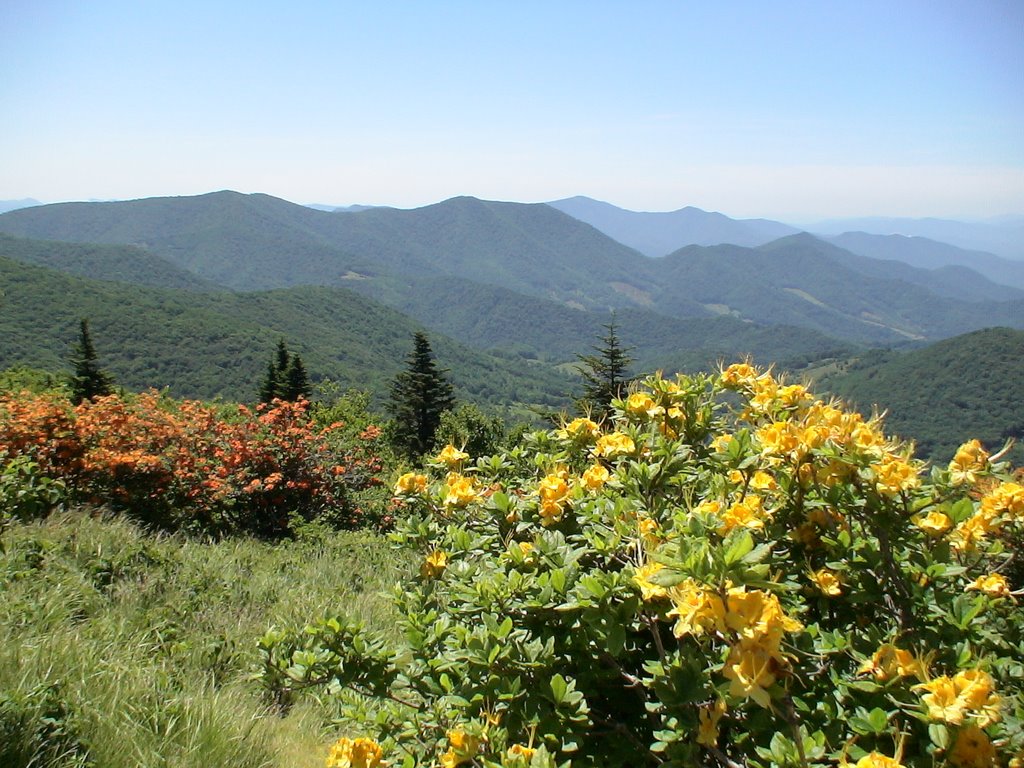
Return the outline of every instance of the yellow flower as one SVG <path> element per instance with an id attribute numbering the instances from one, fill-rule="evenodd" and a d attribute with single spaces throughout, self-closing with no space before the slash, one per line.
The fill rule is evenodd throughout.
<path id="1" fill-rule="evenodd" d="M 1003 482 L 982 498 L 979 512 L 991 518 L 1004 514 L 1010 517 L 1019 519 L 1024 518 L 1024 487 L 1016 483 L 1010 482 Z"/>
<path id="2" fill-rule="evenodd" d="M 756 639 L 743 639 L 738 643 L 732 646 L 723 670 L 725 677 L 731 681 L 729 691 L 730 695 L 751 698 L 762 707 L 770 708 L 770 696 L 766 689 L 775 683 L 777 666 L 773 653 Z"/>
<path id="3" fill-rule="evenodd" d="M 871 674 L 878 682 L 884 682 L 895 677 L 914 676 L 923 679 L 927 677 L 927 670 L 924 662 L 909 651 L 898 648 L 894 645 L 887 643 L 882 645 L 876 650 L 871 659 L 862 664 L 857 674 Z"/>
<path id="4" fill-rule="evenodd" d="M 450 748 L 442 757 L 442 763 L 445 767 L 456 766 L 473 759 L 478 751 L 480 744 L 480 738 L 465 732 L 463 728 L 459 727 L 448 731 L 447 736 Z"/>
<path id="5" fill-rule="evenodd" d="M 581 480 L 584 488 L 589 491 L 595 491 L 600 490 L 609 479 L 610 475 L 609 471 L 601 464 L 594 464 L 583 472 Z"/>
<path id="6" fill-rule="evenodd" d="M 841 581 L 836 573 L 826 568 L 823 568 L 810 574 L 811 579 L 823 595 L 830 597 L 838 596 L 842 594 Z"/>
<path id="7" fill-rule="evenodd" d="M 975 590 L 983 593 L 991 597 L 1011 597 L 1008 583 L 1004 576 L 998 573 L 988 574 L 989 575 L 980 576 L 973 582 L 965 588 L 965 591 Z"/>
<path id="8" fill-rule="evenodd" d="M 904 766 L 897 760 L 878 752 L 873 751 L 859 759 L 853 768 L 904 768 Z"/>
<path id="9" fill-rule="evenodd" d="M 549 527 L 561 521 L 562 520 L 564 509 L 560 503 L 549 501 L 542 501 L 540 507 L 541 524 L 545 527 Z"/>
<path id="10" fill-rule="evenodd" d="M 914 687 L 917 689 L 922 689 L 928 692 L 922 696 L 922 702 L 928 707 L 928 718 L 959 725 L 963 720 L 965 715 L 966 703 L 958 694 L 957 687 L 952 679 L 947 676 L 942 676 Z"/>
<path id="11" fill-rule="evenodd" d="M 656 407 L 656 403 L 648 393 L 638 392 L 628 396 L 626 403 L 626 409 L 627 413 L 637 416 L 648 417 L 652 416 L 653 412 Z"/>
<path id="12" fill-rule="evenodd" d="M 951 482 L 955 485 L 968 483 L 973 484 L 976 480 L 976 475 L 987 467 L 989 455 L 977 439 L 972 439 L 959 447 L 954 457 L 950 462 L 948 466 Z"/>
<path id="13" fill-rule="evenodd" d="M 443 463 L 453 468 L 459 466 L 464 461 L 469 458 L 468 454 L 456 448 L 451 444 L 447 444 L 436 457 L 436 461 Z"/>
<path id="14" fill-rule="evenodd" d="M 404 495 L 421 494 L 425 492 L 427 487 L 427 479 L 425 475 L 410 472 L 400 476 L 396 483 L 395 490 L 395 495 Z"/>
<path id="15" fill-rule="evenodd" d="M 617 432 L 613 432 L 599 438 L 594 449 L 595 455 L 602 457 L 611 457 L 632 454 L 635 450 L 635 445 L 633 440 L 628 435 Z"/>
<path id="16" fill-rule="evenodd" d="M 927 534 L 932 537 L 936 537 L 940 536 L 952 528 L 953 523 L 950 517 L 944 513 L 934 510 L 926 515 L 920 516 L 914 520 L 917 526 Z"/>
<path id="17" fill-rule="evenodd" d="M 380 746 L 374 740 L 363 738 L 357 738 L 353 740 L 346 737 L 340 739 L 332 745 L 326 763 L 326 768 L 376 768 L 380 765 L 383 752 Z"/>
<path id="18" fill-rule="evenodd" d="M 722 372 L 721 377 L 722 385 L 729 388 L 735 388 L 741 385 L 748 385 L 756 379 L 759 374 L 757 370 L 752 366 L 746 363 L 737 363 L 729 366 Z"/>
<path id="19" fill-rule="evenodd" d="M 550 473 L 542 479 L 538 486 L 538 492 L 542 502 L 561 504 L 567 500 L 570 492 L 570 488 L 563 472 Z"/>
<path id="20" fill-rule="evenodd" d="M 448 560 L 445 552 L 439 550 L 435 550 L 426 556 L 420 568 L 421 577 L 425 579 L 433 579 L 439 577 L 446 569 Z"/>
<path id="21" fill-rule="evenodd" d="M 757 430 L 756 436 L 762 447 L 762 453 L 768 455 L 789 455 L 798 451 L 801 444 L 800 436 L 796 433 L 792 424 L 788 422 L 773 422 Z"/>
<path id="22" fill-rule="evenodd" d="M 699 721 L 698 732 L 696 740 L 698 744 L 711 747 L 716 746 L 719 738 L 719 722 L 727 709 L 724 699 L 716 699 L 715 704 L 701 706 L 698 712 Z"/>
<path id="23" fill-rule="evenodd" d="M 743 587 L 735 587 L 728 590 L 725 619 L 726 626 L 745 638 L 756 639 L 769 649 L 781 660 L 781 656 L 778 652 L 783 632 L 798 632 L 803 628 L 800 622 L 786 615 L 775 595 L 761 590 L 748 591 Z"/>
<path id="24" fill-rule="evenodd" d="M 917 470 L 907 461 L 891 455 L 880 463 L 873 465 L 876 477 L 876 485 L 878 492 L 887 495 L 897 495 L 902 492 L 918 487 L 920 483 Z"/>
<path id="25" fill-rule="evenodd" d="M 970 724 L 960 729 L 953 747 L 949 754 L 949 758 L 952 763 L 960 768 L 993 768 L 996 764 L 996 750 L 986 733 L 976 725 Z"/>
<path id="26" fill-rule="evenodd" d="M 762 470 L 757 470 L 752 477 L 749 485 L 756 490 L 761 491 L 771 491 L 777 489 L 777 484 L 774 478 L 768 473 Z"/>
<path id="27" fill-rule="evenodd" d="M 687 579 L 681 584 L 669 589 L 669 596 L 673 603 L 673 608 L 667 613 L 669 617 L 678 617 L 673 629 L 674 636 L 680 638 L 689 634 L 698 636 L 707 631 L 724 629 L 725 608 L 720 596 L 705 589 L 691 579 Z"/>
<path id="28" fill-rule="evenodd" d="M 472 479 L 455 473 L 450 473 L 446 481 L 447 489 L 447 493 L 444 500 L 446 506 L 459 508 L 464 507 L 476 499 L 477 493 Z"/>
<path id="29" fill-rule="evenodd" d="M 508 762 L 513 766 L 528 765 L 536 751 L 534 748 L 518 744 L 514 744 L 508 748 L 507 753 Z"/>
<path id="30" fill-rule="evenodd" d="M 567 424 L 556 433 L 559 438 L 573 440 L 587 440 L 595 438 L 599 433 L 599 426 L 591 420 L 586 418 L 577 418 Z"/>
<path id="31" fill-rule="evenodd" d="M 650 578 L 663 569 L 664 567 L 661 563 L 653 562 L 649 562 L 636 569 L 633 578 L 634 583 L 640 587 L 642 599 L 648 601 L 668 597 L 669 594 L 668 589 L 651 581 Z"/>
<path id="32" fill-rule="evenodd" d="M 718 532 L 724 536 L 735 528 L 740 527 L 751 529 L 760 529 L 764 528 L 762 500 L 759 496 L 749 495 L 740 501 L 733 504 L 722 514 L 721 523 L 718 528 Z"/>
<path id="33" fill-rule="evenodd" d="M 712 450 L 717 453 L 724 453 L 727 449 L 729 445 L 734 439 L 732 435 L 725 433 L 718 435 L 712 440 L 711 445 Z"/>

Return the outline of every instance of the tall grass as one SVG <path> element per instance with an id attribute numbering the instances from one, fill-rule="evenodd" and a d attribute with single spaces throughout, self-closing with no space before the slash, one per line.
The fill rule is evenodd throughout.
<path id="1" fill-rule="evenodd" d="M 347 614 L 382 630 L 395 626 L 386 592 L 407 567 L 378 535 L 362 532 L 322 533 L 301 541 L 272 544 L 246 539 L 204 543 L 177 537 L 153 537 L 121 519 L 104 519 L 72 512 L 37 523 L 13 525 L 4 532 L 0 552 L 0 698 L 0 764 L 7 768 L 26 766 L 95 766 L 102 768 L 229 766 L 233 768 L 320 765 L 332 733 L 325 709 L 301 702 L 284 717 L 271 711 L 252 675 L 259 661 L 255 642 L 271 625 L 300 625 L 317 616 Z"/>

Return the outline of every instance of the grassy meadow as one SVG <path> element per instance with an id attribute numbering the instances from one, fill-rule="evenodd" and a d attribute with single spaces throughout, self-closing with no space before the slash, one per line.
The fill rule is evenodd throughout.
<path id="1" fill-rule="evenodd" d="M 314 532 L 294 541 L 272 544 L 244 537 L 211 542 L 145 532 L 123 518 L 105 517 L 76 509 L 33 523 L 12 523 L 0 538 L 0 695 L 0 766 L 95 766 L 105 768 L 220 766 L 243 768 L 322 765 L 329 744 L 337 735 L 329 707 L 309 699 L 282 713 L 273 708 L 254 677 L 259 665 L 258 640 L 271 626 L 302 626 L 313 618 L 343 613 L 380 628 L 394 627 L 388 591 L 408 566 L 381 535 L 367 532 Z"/>

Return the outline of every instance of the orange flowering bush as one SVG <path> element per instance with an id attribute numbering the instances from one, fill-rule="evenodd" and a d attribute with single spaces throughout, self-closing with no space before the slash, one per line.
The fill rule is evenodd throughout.
<path id="1" fill-rule="evenodd" d="M 980 445 L 968 443 L 949 467 L 928 467 L 913 458 L 911 447 L 884 435 L 878 418 L 867 419 L 745 364 L 709 376 L 651 379 L 620 402 L 606 425 L 578 420 L 532 436 L 502 455 L 459 459 L 457 472 L 440 455 L 432 474 L 403 477 L 394 490 L 409 512 L 394 535 L 395 543 L 421 553 L 420 574 L 395 593 L 406 643 L 389 650 L 386 641 L 336 619 L 264 638 L 267 686 L 279 692 L 316 684 L 355 689 L 380 703 L 350 705 L 348 726 L 374 733 L 386 760 L 406 766 L 719 766 L 854 766 L 861 768 L 1010 766 L 1024 751 L 1024 618 L 1013 543 L 1024 526 L 1024 488 Z"/>
<path id="2" fill-rule="evenodd" d="M 194 401 L 176 401 L 151 392 L 129 397 L 110 395 L 72 406 L 62 397 L 24 393 L 0 397 L 0 439 L 6 461 L 28 456 L 44 475 L 62 480 L 76 500 L 119 508 L 146 522 L 163 527 L 194 529 L 210 533 L 245 531 L 274 536 L 289 533 L 295 515 L 304 520 L 320 519 L 345 528 L 380 522 L 358 505 L 358 493 L 379 483 L 380 461 L 374 453 L 380 433 L 365 429 L 356 440 L 339 441 L 340 423 L 318 428 L 308 417 L 308 403 L 275 402 L 252 410 L 242 405 L 226 416 L 221 411 Z"/>

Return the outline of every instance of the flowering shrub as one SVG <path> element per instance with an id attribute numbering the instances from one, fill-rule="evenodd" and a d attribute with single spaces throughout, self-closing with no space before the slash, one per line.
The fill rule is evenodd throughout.
<path id="1" fill-rule="evenodd" d="M 194 401 L 175 401 L 152 392 L 126 398 L 114 395 L 97 398 L 74 407 L 61 396 L 22 394 L 0 396 L 0 444 L 6 449 L 6 460 L 31 460 L 40 474 L 63 482 L 75 499 L 122 509 L 147 522 L 166 527 L 182 527 L 212 533 L 248 531 L 270 536 L 289 533 L 296 515 L 305 520 L 320 519 L 345 528 L 380 522 L 358 505 L 358 493 L 379 483 L 380 462 L 374 451 L 380 432 L 366 428 L 356 440 L 340 440 L 341 423 L 318 427 L 307 416 L 308 403 L 277 402 L 252 410 L 242 405 L 226 418 L 218 410 Z"/>
<path id="2" fill-rule="evenodd" d="M 581 419 L 533 436 L 508 453 L 474 461 L 450 448 L 439 453 L 432 474 L 400 477 L 395 491 L 409 510 L 393 540 L 422 554 L 419 575 L 395 594 L 406 642 L 399 649 L 347 622 L 331 619 L 298 631 L 274 630 L 263 639 L 266 685 L 279 694 L 313 684 L 365 694 L 350 705 L 345 727 L 372 737 L 388 766 L 556 766 L 853 766 L 857 768 L 1021 766 L 1024 755 L 1024 615 L 1019 602 L 1023 585 L 1008 578 L 1018 554 L 1005 546 L 1024 527 L 1024 489 L 976 441 L 966 444 L 947 468 L 927 468 L 912 458 L 910 447 L 885 437 L 879 423 L 815 398 L 805 389 L 740 363 L 714 376 L 648 379 L 643 389 L 618 402 L 607 425 Z"/>

